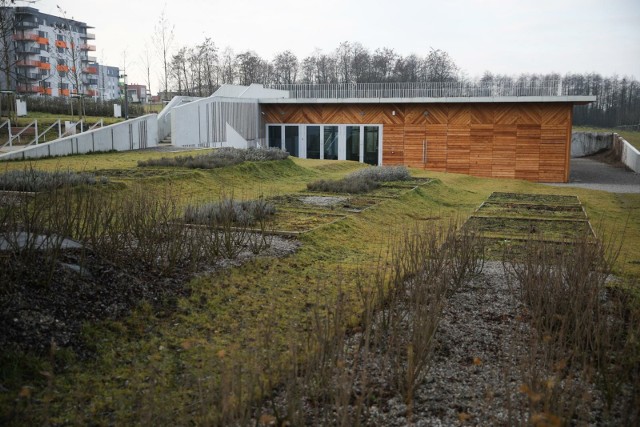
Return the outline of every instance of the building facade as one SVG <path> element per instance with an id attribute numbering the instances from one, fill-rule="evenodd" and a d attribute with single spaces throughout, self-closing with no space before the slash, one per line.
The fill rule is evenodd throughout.
<path id="1" fill-rule="evenodd" d="M 569 178 L 573 105 L 594 102 L 596 97 L 582 95 L 558 82 L 543 82 L 533 85 L 504 84 L 485 87 L 463 82 L 449 83 L 402 83 L 311 85 L 276 85 L 268 89 L 260 85 L 242 86 L 224 85 L 210 97 L 185 104 L 172 109 L 172 138 L 176 144 L 193 147 L 246 146 L 264 145 L 283 149 L 296 157 L 329 160 L 348 160 L 377 165 L 404 165 L 417 168 L 487 177 L 523 179 L 538 182 L 566 182 Z"/>
<path id="2" fill-rule="evenodd" d="M 117 67 L 102 65 L 98 65 L 98 79 L 97 98 L 103 101 L 118 99 L 122 96 L 119 84 L 119 68 Z"/>
<path id="3" fill-rule="evenodd" d="M 100 68 L 95 57 L 90 54 L 97 49 L 90 41 L 95 40 L 95 35 L 89 31 L 92 27 L 83 22 L 43 13 L 32 7 L 7 7 L 1 9 L 2 23 L 0 30 L 0 55 L 3 72 L 0 78 L 3 90 L 10 90 L 22 95 L 69 96 L 84 96 L 96 98 L 102 97 L 100 81 Z"/>

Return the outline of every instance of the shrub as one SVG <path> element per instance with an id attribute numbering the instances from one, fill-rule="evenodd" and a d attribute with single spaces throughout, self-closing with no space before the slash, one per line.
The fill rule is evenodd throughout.
<path id="1" fill-rule="evenodd" d="M 107 177 L 86 173 L 78 173 L 70 171 L 55 171 L 53 172 L 43 171 L 31 168 L 20 170 L 15 170 L 6 172 L 0 175 L 0 190 L 11 191 L 16 191 L 35 192 L 52 190 L 66 186 L 71 186 L 105 184 L 109 182 Z"/>
<path id="2" fill-rule="evenodd" d="M 317 192 L 338 193 L 347 193 L 352 194 L 365 193 L 374 190 L 380 186 L 377 182 L 363 178 L 355 177 L 357 178 L 345 178 L 338 180 L 320 180 L 313 182 L 307 184 L 308 190 Z"/>
<path id="3" fill-rule="evenodd" d="M 380 182 L 384 182 L 408 180 L 411 178 L 409 171 L 406 166 L 376 166 L 358 170 L 346 176 L 346 178 L 360 178 L 372 181 Z"/>
<path id="4" fill-rule="evenodd" d="M 274 205 L 263 200 L 237 201 L 230 199 L 225 199 L 218 203 L 211 203 L 200 206 L 188 206 L 186 210 L 184 218 L 186 222 L 198 224 L 220 224 L 229 222 L 244 226 L 251 225 L 268 218 L 276 213 Z"/>
<path id="5" fill-rule="evenodd" d="M 259 161 L 282 160 L 288 158 L 288 153 L 276 148 L 258 148 L 240 149 L 229 147 L 224 147 L 215 150 L 207 154 L 194 156 L 179 156 L 172 158 L 149 159 L 145 161 L 139 161 L 138 166 L 142 167 L 153 166 L 176 167 L 182 167 L 198 169 L 212 169 L 239 164 L 245 161 Z"/>

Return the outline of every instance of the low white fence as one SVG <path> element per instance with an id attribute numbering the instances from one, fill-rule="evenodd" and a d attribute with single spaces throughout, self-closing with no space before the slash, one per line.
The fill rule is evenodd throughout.
<path id="1" fill-rule="evenodd" d="M 133 150 L 157 146 L 158 141 L 157 114 L 150 114 L 138 118 L 129 120 L 49 142 L 27 147 L 23 149 L 0 155 L 0 160 L 24 159 L 90 153 L 88 152 L 121 151 Z"/>

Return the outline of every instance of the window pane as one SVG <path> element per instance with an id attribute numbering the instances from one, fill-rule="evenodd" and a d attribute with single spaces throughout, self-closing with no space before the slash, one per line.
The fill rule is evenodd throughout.
<path id="1" fill-rule="evenodd" d="M 346 147 L 347 151 L 346 156 L 346 160 L 360 161 L 360 126 L 346 126 Z"/>
<path id="2" fill-rule="evenodd" d="M 281 142 L 281 127 L 280 125 L 270 126 L 272 125 L 268 126 L 268 141 L 269 147 L 281 148 L 282 147 Z"/>
<path id="3" fill-rule="evenodd" d="M 320 159 L 320 126 L 307 126 L 307 158 L 312 159 Z"/>
<path id="4" fill-rule="evenodd" d="M 338 160 L 338 126 L 324 126 L 324 159 L 333 160 Z"/>
<path id="5" fill-rule="evenodd" d="M 298 146 L 299 146 L 299 126 L 285 126 L 285 150 L 291 155 L 297 157 L 299 156 Z"/>
<path id="6" fill-rule="evenodd" d="M 378 165 L 379 141 L 379 126 L 364 126 L 364 162 L 373 165 Z"/>

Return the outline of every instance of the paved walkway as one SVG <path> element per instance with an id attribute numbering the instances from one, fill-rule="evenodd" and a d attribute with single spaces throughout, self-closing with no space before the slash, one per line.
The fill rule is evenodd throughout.
<path id="1" fill-rule="evenodd" d="M 640 174 L 635 173 L 624 168 L 614 166 L 588 158 L 575 158 L 571 160 L 570 182 L 565 184 L 551 184 L 555 186 L 579 187 L 588 189 L 605 191 L 615 193 L 640 193 Z"/>

